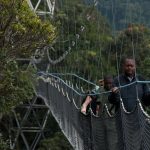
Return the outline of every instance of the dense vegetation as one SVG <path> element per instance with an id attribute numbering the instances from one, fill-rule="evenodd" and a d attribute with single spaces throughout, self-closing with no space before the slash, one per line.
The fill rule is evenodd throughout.
<path id="1" fill-rule="evenodd" d="M 10 112 L 12 108 L 24 101 L 31 99 L 33 97 L 34 93 L 32 82 L 33 80 L 33 68 L 28 68 L 22 64 L 17 61 L 18 58 L 29 58 L 29 56 L 33 55 L 36 49 L 42 49 L 46 45 L 51 44 L 55 37 L 54 27 L 49 23 L 44 23 L 35 15 L 31 11 L 28 7 L 25 0 L 12 0 L 14 1 L 6 0 L 0 0 L 0 8 L 1 12 L 0 17 L 0 68 L 1 71 L 0 74 L 0 121 L 3 116 L 3 120 L 9 119 L 3 115 Z M 0 139 L 3 147 L 3 141 L 1 136 L 3 136 L 3 131 L 1 131 Z M 0 148 L 3 149 L 5 148 Z"/>
<path id="2" fill-rule="evenodd" d="M 95 77 L 99 77 L 100 78 L 102 77 L 102 73 L 101 66 L 102 64 L 103 70 L 108 71 L 108 69 L 105 65 L 100 63 L 101 62 L 105 63 L 107 61 L 105 57 L 101 57 L 101 55 L 102 49 L 106 49 L 108 43 L 112 41 L 111 29 L 106 19 L 102 16 L 100 12 L 97 11 L 95 7 L 91 6 L 87 6 L 82 2 L 84 1 L 78 1 L 71 2 L 65 1 L 64 0 L 63 8 L 59 9 L 59 7 L 56 11 L 54 19 L 55 26 L 57 26 L 58 30 L 61 35 L 58 40 L 56 44 L 52 45 L 56 51 L 49 54 L 53 58 L 60 56 L 64 51 L 70 49 L 70 53 L 66 59 L 62 62 L 54 66 L 52 66 L 50 72 L 61 71 L 70 72 L 78 74 L 90 80 L 96 80 Z"/>
<path id="3" fill-rule="evenodd" d="M 48 23 L 42 23 L 39 18 L 32 13 L 29 9 L 25 1 L 15 0 L 16 1 L 2 0 L 0 3 L 1 8 L 0 27 L 0 60 L 1 58 L 0 67 L 1 72 L 0 75 L 0 91 L 1 95 L 0 100 L 0 113 L 8 110 L 22 99 L 23 100 L 30 99 L 33 95 L 33 91 L 31 83 L 28 80 L 30 71 L 24 69 L 24 67 L 18 65 L 16 58 L 29 58 L 29 56 L 33 55 L 36 49 L 42 49 L 46 45 L 50 43 L 54 40 L 55 35 L 53 26 Z"/>
<path id="4" fill-rule="evenodd" d="M 129 0 L 130 1 L 122 0 L 102 0 L 101 2 L 100 0 L 97 6 L 98 8 L 102 13 L 103 15 L 107 17 L 109 21 L 112 26 L 113 29 L 122 30 L 122 29 L 127 27 L 130 23 L 142 24 L 148 27 L 150 27 L 150 22 L 148 18 L 149 18 L 150 10 L 149 8 L 150 2 L 149 0 Z M 89 2 L 92 0 L 86 0 Z"/>
<path id="5" fill-rule="evenodd" d="M 150 56 L 149 58 L 150 52 L 150 29 L 142 25 L 132 24 L 130 24 L 127 28 L 121 31 L 116 38 L 111 44 L 111 50 L 110 54 L 112 57 L 111 56 L 111 61 L 113 65 L 116 65 L 116 59 L 115 54 L 117 51 L 118 56 L 117 58 L 120 64 L 122 58 L 125 57 L 132 57 L 136 59 L 137 65 L 137 73 L 139 73 L 143 75 L 147 78 L 150 76 L 150 72 L 149 68 L 150 64 Z M 103 52 L 106 53 L 107 53 L 107 51 Z M 118 69 L 121 71 L 121 68 Z"/>

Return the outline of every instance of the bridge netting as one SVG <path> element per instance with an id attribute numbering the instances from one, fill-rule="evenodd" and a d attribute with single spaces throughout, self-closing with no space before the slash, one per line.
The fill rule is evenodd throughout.
<path id="1" fill-rule="evenodd" d="M 41 73 L 39 80 L 39 85 L 37 89 L 37 94 L 44 99 L 60 126 L 62 130 L 72 145 L 75 150 L 108 150 L 115 145 L 110 141 L 116 141 L 116 146 L 115 150 L 150 150 L 149 131 L 150 126 L 149 117 L 142 108 L 140 101 L 137 98 L 137 104 L 135 109 L 130 113 L 125 110 L 122 101 L 120 105 L 121 110 L 111 117 L 106 106 L 104 110 L 105 113 L 100 115 L 99 117 L 94 115 L 91 110 L 86 116 L 80 113 L 83 98 L 85 97 L 87 91 L 91 90 L 95 86 L 98 79 L 102 79 L 107 74 L 118 76 L 121 72 L 121 61 L 124 56 L 129 56 L 138 61 L 136 73 L 142 73 L 149 79 L 149 57 L 150 53 L 149 46 L 150 33 L 149 28 L 150 24 L 145 16 L 150 2 L 143 0 L 136 1 L 126 0 L 121 1 L 117 0 L 63 0 L 42 0 L 36 1 L 32 0 L 28 0 L 31 9 L 39 15 L 42 20 L 50 20 L 56 27 L 58 32 L 58 36 L 52 45 L 47 46 L 40 50 L 36 50 L 35 57 L 32 61 L 38 71 L 43 71 L 47 73 Z M 110 126 L 114 126 L 114 130 L 109 129 Z M 101 96 L 107 93 L 99 93 L 100 97 Z M 117 123 L 119 119 L 121 124 Z"/>
<path id="2" fill-rule="evenodd" d="M 73 91 L 71 84 L 69 84 L 57 76 L 55 75 L 42 73 L 38 78 L 38 83 L 37 92 L 38 96 L 45 100 L 53 115 L 55 117 L 63 132 L 75 150 L 109 150 L 113 149 L 118 150 L 126 149 L 124 150 L 149 150 L 150 148 L 149 140 L 150 140 L 149 132 L 150 124 L 150 118 L 144 111 L 140 101 L 137 101 L 137 104 L 134 110 L 130 113 L 125 111 L 123 103 L 120 103 L 120 110 L 115 114 L 110 116 L 106 109 L 100 116 L 96 116 L 91 112 L 86 115 L 81 114 L 80 111 L 84 94 L 79 93 L 74 89 Z"/>

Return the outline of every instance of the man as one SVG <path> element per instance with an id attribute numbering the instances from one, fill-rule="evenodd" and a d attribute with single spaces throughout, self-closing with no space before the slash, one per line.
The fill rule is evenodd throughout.
<path id="1" fill-rule="evenodd" d="M 135 81 L 144 81 L 144 78 L 139 75 L 137 75 L 135 74 L 136 70 L 135 60 L 131 58 L 125 58 L 123 62 L 123 74 L 120 75 L 114 79 L 114 83 L 115 87 L 112 88 L 112 95 L 111 93 L 108 99 L 111 104 L 115 104 L 117 108 L 119 105 L 120 99 L 121 97 L 126 110 L 130 112 L 134 109 L 136 105 L 137 99 L 140 99 L 143 104 L 149 105 L 150 103 L 150 92 L 147 84 L 142 83 L 138 83 Z"/>

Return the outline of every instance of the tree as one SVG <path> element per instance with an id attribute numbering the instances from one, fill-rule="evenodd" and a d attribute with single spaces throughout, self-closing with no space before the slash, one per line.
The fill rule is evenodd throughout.
<path id="1" fill-rule="evenodd" d="M 31 67 L 26 68 L 23 63 L 17 61 L 18 58 L 30 58 L 34 54 L 35 50 L 40 50 L 42 51 L 44 47 L 51 44 L 55 38 L 55 29 L 50 22 L 42 22 L 29 8 L 25 0 L 1 0 L 0 3 L 0 12 L 1 10 L 0 19 L 0 76 L 0 117 L 1 115 L 0 121 L 0 125 L 2 120 L 1 119 L 3 115 L 3 124 L 5 119 L 4 115 L 10 112 L 12 108 L 21 103 L 32 98 L 34 94 L 33 83 L 34 71 Z M 4 140 L 9 135 L 5 134 Z M 0 147 L 4 145 L 1 143 Z M 3 133 L 5 132 L 1 131 Z"/>
<path id="2" fill-rule="evenodd" d="M 144 76 L 149 77 L 150 71 L 149 73 L 150 58 L 149 60 L 150 50 L 149 52 L 150 44 L 149 46 L 150 40 L 150 29 L 142 25 L 138 24 L 130 24 L 127 29 L 122 30 L 111 44 L 111 60 L 113 65 L 116 65 L 116 51 L 118 56 L 117 58 L 119 63 L 120 63 L 122 58 L 124 57 L 128 57 L 133 56 L 134 59 L 135 57 L 137 64 L 137 72 L 140 73 L 144 74 Z M 107 54 L 107 51 L 106 52 Z"/>
<path id="3" fill-rule="evenodd" d="M 49 150 L 47 149 L 54 150 L 63 150 L 61 149 L 69 150 L 73 150 L 73 149 L 69 143 L 64 137 L 63 133 L 61 132 L 56 132 L 54 137 L 52 138 L 47 139 L 43 140 L 41 144 L 38 149 L 39 150 Z"/>
<path id="4" fill-rule="evenodd" d="M 5 141 L 0 134 L 0 150 L 9 150 L 8 141 Z"/>
<path id="5" fill-rule="evenodd" d="M 18 65 L 17 58 L 27 58 L 31 57 L 37 49 L 42 50 L 46 46 L 51 44 L 55 37 L 55 30 L 53 26 L 48 22 L 43 23 L 36 15 L 32 13 L 27 4 L 25 0 L 11 0 L 13 1 L 5 0 L 1 0 L 0 3 L 1 14 L 0 17 L 0 60 L 1 58 L 0 67 L 1 72 L 0 75 L 0 113 L 11 110 L 9 109 L 20 101 L 30 99 L 33 95 L 33 90 L 32 85 L 29 79 L 31 77 L 30 70 L 24 70 L 22 66 Z"/>
<path id="6" fill-rule="evenodd" d="M 127 27 L 129 23 L 143 24 L 146 26 L 150 27 L 150 22 L 148 18 L 150 17 L 150 8 L 149 10 L 150 1 L 148 0 L 134 0 L 130 1 L 122 0 L 103 0 L 99 3 L 98 4 L 98 8 L 101 12 L 102 14 L 107 16 L 107 18 L 112 26 L 116 31 L 121 30 Z"/>

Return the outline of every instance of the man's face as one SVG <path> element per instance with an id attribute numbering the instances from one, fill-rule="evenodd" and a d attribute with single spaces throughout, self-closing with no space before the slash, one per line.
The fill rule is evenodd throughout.
<path id="1" fill-rule="evenodd" d="M 124 72 L 127 76 L 132 77 L 135 75 L 135 61 L 132 59 L 126 59 L 123 67 L 124 71 Z"/>

